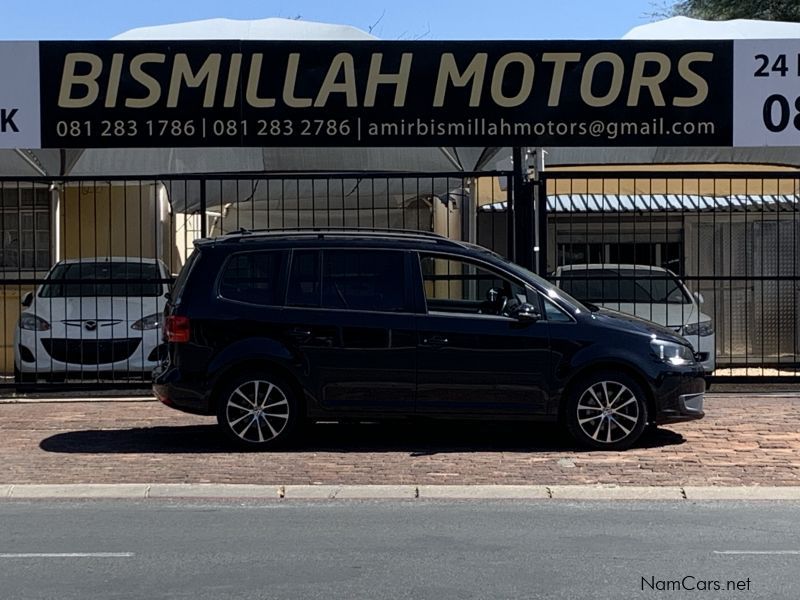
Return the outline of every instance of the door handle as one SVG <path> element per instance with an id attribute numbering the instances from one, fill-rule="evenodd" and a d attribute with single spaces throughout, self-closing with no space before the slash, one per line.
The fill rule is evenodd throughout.
<path id="1" fill-rule="evenodd" d="M 310 337 L 312 333 L 310 329 L 298 327 L 290 329 L 289 333 L 292 337 L 305 338 Z"/>
<path id="2" fill-rule="evenodd" d="M 434 335 L 424 339 L 422 340 L 423 345 L 438 347 L 444 346 L 448 344 L 448 339 L 444 336 L 438 335 Z"/>

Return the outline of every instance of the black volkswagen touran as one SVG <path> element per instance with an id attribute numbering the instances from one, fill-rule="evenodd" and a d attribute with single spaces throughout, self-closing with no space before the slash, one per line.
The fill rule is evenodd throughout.
<path id="1" fill-rule="evenodd" d="M 164 404 L 191 413 L 215 415 L 224 434 L 242 447 L 270 449 L 288 441 L 305 420 L 372 420 L 401 417 L 537 420 L 562 422 L 580 444 L 600 449 L 624 449 L 634 443 L 648 425 L 702 418 L 705 381 L 688 342 L 667 328 L 622 313 L 586 306 L 529 271 L 481 247 L 422 232 L 312 230 L 259 233 L 244 231 L 199 243 L 174 284 L 163 325 L 168 356 L 155 372 L 154 392 Z"/>

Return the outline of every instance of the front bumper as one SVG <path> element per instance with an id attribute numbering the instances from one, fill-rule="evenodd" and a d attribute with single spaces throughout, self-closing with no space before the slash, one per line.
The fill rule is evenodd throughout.
<path id="1" fill-rule="evenodd" d="M 98 333 L 82 332 L 81 337 L 74 337 L 65 332 L 58 331 L 38 332 L 16 328 L 14 344 L 14 364 L 19 373 L 30 380 L 68 378 L 93 378 L 109 376 L 119 378 L 127 376 L 146 378 L 159 361 L 162 349 L 159 330 L 125 331 L 116 336 L 102 336 Z"/>
<path id="2" fill-rule="evenodd" d="M 699 367 L 685 372 L 672 372 L 664 374 L 655 390 L 656 415 L 653 421 L 657 424 L 666 424 L 700 419 L 704 417 L 704 402 L 706 386 L 703 369 Z"/>

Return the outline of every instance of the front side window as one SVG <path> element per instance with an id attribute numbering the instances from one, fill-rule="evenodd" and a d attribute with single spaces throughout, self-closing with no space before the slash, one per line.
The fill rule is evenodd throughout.
<path id="1" fill-rule="evenodd" d="M 122 262 L 76 262 L 58 264 L 51 272 L 41 290 L 40 297 L 156 297 L 163 293 L 162 273 L 156 263 Z"/>
<path id="2" fill-rule="evenodd" d="M 264 252 L 250 252 L 233 255 L 225 264 L 220 282 L 219 293 L 224 298 L 248 303 L 272 306 L 280 304 L 282 298 L 280 280 L 280 274 L 282 254 L 276 251 L 266 251 Z"/>
<path id="3" fill-rule="evenodd" d="M 436 255 L 421 255 L 421 267 L 428 311 L 494 315 L 510 315 L 515 307 L 527 301 L 527 293 L 523 286 L 495 272 L 470 262 L 453 257 L 444 257 Z"/>

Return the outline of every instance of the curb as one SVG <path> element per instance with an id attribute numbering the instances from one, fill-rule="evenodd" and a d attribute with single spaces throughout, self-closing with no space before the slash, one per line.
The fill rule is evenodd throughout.
<path id="1" fill-rule="evenodd" d="M 0 499 L 257 499 L 292 500 L 427 500 L 452 499 L 475 500 L 687 500 L 800 500 L 800 486 L 774 487 L 749 486 L 731 487 L 689 486 L 665 486 L 561 485 L 376 485 L 291 485 L 215 484 L 0 484 Z"/>

